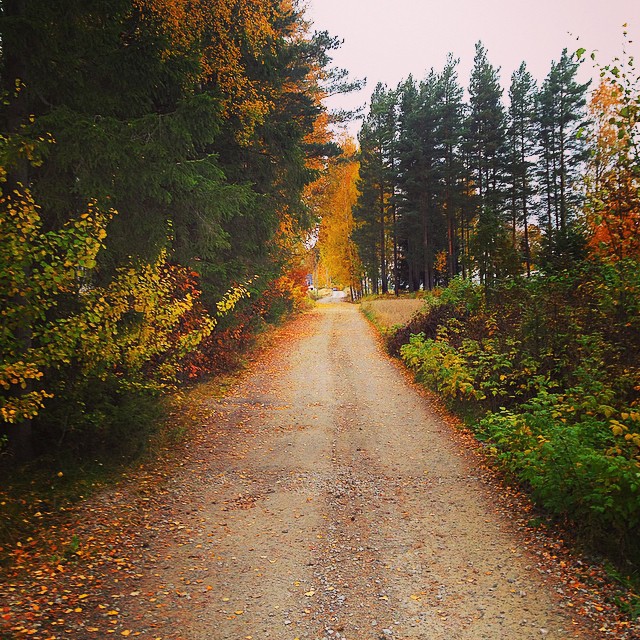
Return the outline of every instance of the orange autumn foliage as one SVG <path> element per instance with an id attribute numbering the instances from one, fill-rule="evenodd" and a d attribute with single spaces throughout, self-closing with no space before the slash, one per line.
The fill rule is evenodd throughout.
<path id="1" fill-rule="evenodd" d="M 276 41 L 283 33 L 278 24 L 288 10 L 285 1 L 277 6 L 269 2 L 250 0 L 219 0 L 214 3 L 203 0 L 134 0 L 134 5 L 145 22 L 167 37 L 170 45 L 165 53 L 166 57 L 183 55 L 194 51 L 199 57 L 200 74 L 193 79 L 195 83 L 215 86 L 222 99 L 223 116 L 239 119 L 243 137 L 248 137 L 255 126 L 261 122 L 274 106 L 272 100 L 266 96 L 260 83 L 251 71 L 250 66 L 263 66 L 269 54 L 273 52 Z"/>
<path id="2" fill-rule="evenodd" d="M 320 255 L 321 271 L 326 273 L 327 282 L 358 288 L 361 267 L 351 235 L 355 225 L 352 211 L 358 196 L 357 183 L 359 175 L 359 163 L 356 159 L 356 146 L 352 139 L 346 138 L 341 141 L 343 156 L 329 162 L 327 169 L 321 180 L 313 185 L 314 189 L 308 193 L 309 200 L 321 221 L 318 233 L 317 247 Z"/>
<path id="3" fill-rule="evenodd" d="M 587 222 L 590 235 L 589 246 L 593 254 L 599 257 L 615 261 L 628 258 L 640 260 L 640 182 L 633 170 L 633 162 L 629 154 L 630 145 L 627 133 L 617 125 L 622 105 L 620 88 L 604 80 L 594 93 L 590 107 L 591 114 L 595 124 L 595 133 L 593 137 L 594 153 L 590 164 L 587 215 Z"/>

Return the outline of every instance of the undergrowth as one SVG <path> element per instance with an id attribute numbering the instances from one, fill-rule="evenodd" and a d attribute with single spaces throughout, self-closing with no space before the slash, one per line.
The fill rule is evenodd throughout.
<path id="1" fill-rule="evenodd" d="M 386 338 L 390 352 L 401 357 L 424 385 L 440 394 L 452 410 L 460 413 L 500 466 L 549 513 L 569 523 L 589 547 L 605 554 L 626 566 L 640 567 L 640 541 L 636 535 L 640 521 L 640 365 L 640 271 L 637 264 L 599 264 L 591 261 L 578 269 L 549 276 L 512 280 L 490 288 L 457 279 L 447 289 L 428 298 L 429 309 Z"/>
<path id="2" fill-rule="evenodd" d="M 0 449 L 0 562 L 4 551 L 38 529 L 46 527 L 74 504 L 106 486 L 119 481 L 125 474 L 148 462 L 162 464 L 160 458 L 178 450 L 188 438 L 192 424 L 190 394 L 204 386 L 208 395 L 222 395 L 246 364 L 248 354 L 259 347 L 272 328 L 283 323 L 293 314 L 306 309 L 304 301 L 294 304 L 284 296 L 274 295 L 272 300 L 262 300 L 257 313 L 249 308 L 243 313 L 237 313 L 235 322 L 222 323 L 204 352 L 200 351 L 191 360 L 201 373 L 200 379 L 186 379 L 170 393 L 130 388 L 123 392 L 120 385 L 103 380 L 98 381 L 69 379 L 69 389 L 53 398 L 42 415 L 33 421 L 34 457 L 26 462 L 15 461 L 7 449 Z M 206 368 L 199 362 L 207 358 Z"/>

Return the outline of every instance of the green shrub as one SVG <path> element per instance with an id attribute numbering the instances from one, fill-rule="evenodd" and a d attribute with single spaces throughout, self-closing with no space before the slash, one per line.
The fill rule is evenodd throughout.
<path id="1" fill-rule="evenodd" d="M 478 434 L 492 444 L 496 456 L 515 477 L 530 487 L 533 497 L 550 512 L 567 517 L 576 522 L 595 539 L 609 539 L 616 544 L 627 542 L 631 533 L 640 523 L 640 466 L 631 447 L 619 448 L 603 410 L 597 415 L 579 408 L 580 395 L 563 396 L 542 390 L 535 398 L 520 407 L 518 412 L 506 410 L 489 414 L 478 424 Z"/>
<path id="2" fill-rule="evenodd" d="M 635 533 L 640 517 L 640 266 L 628 260 L 614 265 L 591 262 L 574 265 L 573 269 L 529 279 L 514 279 L 487 287 L 457 280 L 437 296 L 428 296 L 429 309 L 389 338 L 390 352 L 399 354 L 424 385 L 439 393 L 450 407 L 464 415 L 512 476 L 529 488 L 534 499 L 552 513 L 575 522 L 584 535 L 601 544 L 621 544 L 627 553 L 640 558 L 640 544 Z"/>

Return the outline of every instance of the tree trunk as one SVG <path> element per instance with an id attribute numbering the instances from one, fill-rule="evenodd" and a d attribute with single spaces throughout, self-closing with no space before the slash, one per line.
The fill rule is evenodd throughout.
<path id="1" fill-rule="evenodd" d="M 427 194 L 426 199 L 427 201 L 424 208 L 423 215 L 423 252 L 424 280 L 424 289 L 425 291 L 433 289 L 433 267 L 431 253 L 431 240 L 429 230 L 429 216 L 431 196 Z"/>
<path id="2" fill-rule="evenodd" d="M 560 173 L 560 217 L 559 215 L 560 228 L 563 233 L 566 231 L 567 216 L 566 205 L 566 197 L 565 193 L 566 189 L 565 179 L 566 167 L 565 151 L 564 128 L 561 121 L 560 130 L 560 142 L 559 140 L 560 147 L 559 151 L 560 159 L 560 165 L 559 169 Z"/>
<path id="3" fill-rule="evenodd" d="M 382 294 L 388 293 L 388 279 L 387 272 L 386 249 L 386 240 L 385 217 L 384 187 L 381 183 L 380 190 L 380 212 L 379 210 L 380 218 L 380 264 L 381 280 Z"/>
<path id="4" fill-rule="evenodd" d="M 525 150 L 523 146 L 521 149 L 521 162 L 523 167 L 522 176 L 522 208 L 523 216 L 524 238 L 524 249 L 527 277 L 530 277 L 531 271 L 531 257 L 529 237 L 528 212 L 528 201 L 527 194 L 528 188 L 526 164 Z"/>
<path id="5" fill-rule="evenodd" d="M 397 228 L 397 214 L 395 201 L 392 203 L 393 223 L 393 242 L 394 246 L 393 249 L 394 271 L 394 292 L 397 297 L 400 293 L 400 281 L 399 266 L 398 262 L 399 258 L 398 253 Z"/>

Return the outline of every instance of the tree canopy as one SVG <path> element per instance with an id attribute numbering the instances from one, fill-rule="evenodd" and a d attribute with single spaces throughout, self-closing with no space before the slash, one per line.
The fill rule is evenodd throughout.
<path id="1" fill-rule="evenodd" d="M 210 371 L 224 340 L 238 334 L 231 326 L 248 327 L 256 317 L 269 315 L 276 290 L 289 306 L 301 294 L 301 274 L 282 287 L 282 274 L 299 272 L 301 248 L 316 221 L 305 199 L 305 188 L 320 176 L 325 158 L 338 152 L 329 129 L 332 118 L 321 102 L 326 93 L 353 89 L 346 71 L 331 67 L 331 53 L 340 43 L 326 32 L 312 32 L 298 3 L 287 0 L 236 1 L 136 0 L 78 1 L 6 0 L 0 6 L 1 175 L 2 180 L 0 288 L 6 307 L 0 345 L 2 432 L 27 449 L 45 447 L 73 417 L 88 427 L 115 419 L 105 407 L 179 379 Z M 194 358 L 195 349 L 211 356 Z"/>
<path id="2" fill-rule="evenodd" d="M 586 190 L 581 179 L 589 160 L 588 142 L 582 132 L 588 124 L 586 106 L 588 85 L 576 82 L 578 62 L 564 50 L 539 89 L 524 63 L 512 76 L 506 105 L 498 70 L 491 63 L 486 48 L 478 41 L 465 103 L 456 70 L 458 61 L 450 54 L 442 71 L 431 70 L 422 82 L 410 77 L 393 90 L 381 86 L 374 92 L 361 135 L 361 195 L 356 208 L 359 226 L 355 235 L 371 291 L 386 291 L 385 283 L 396 274 L 400 274 L 395 289 L 426 290 L 448 283 L 454 276 L 474 277 L 486 283 L 538 269 L 544 261 L 560 260 L 577 240 Z"/>

